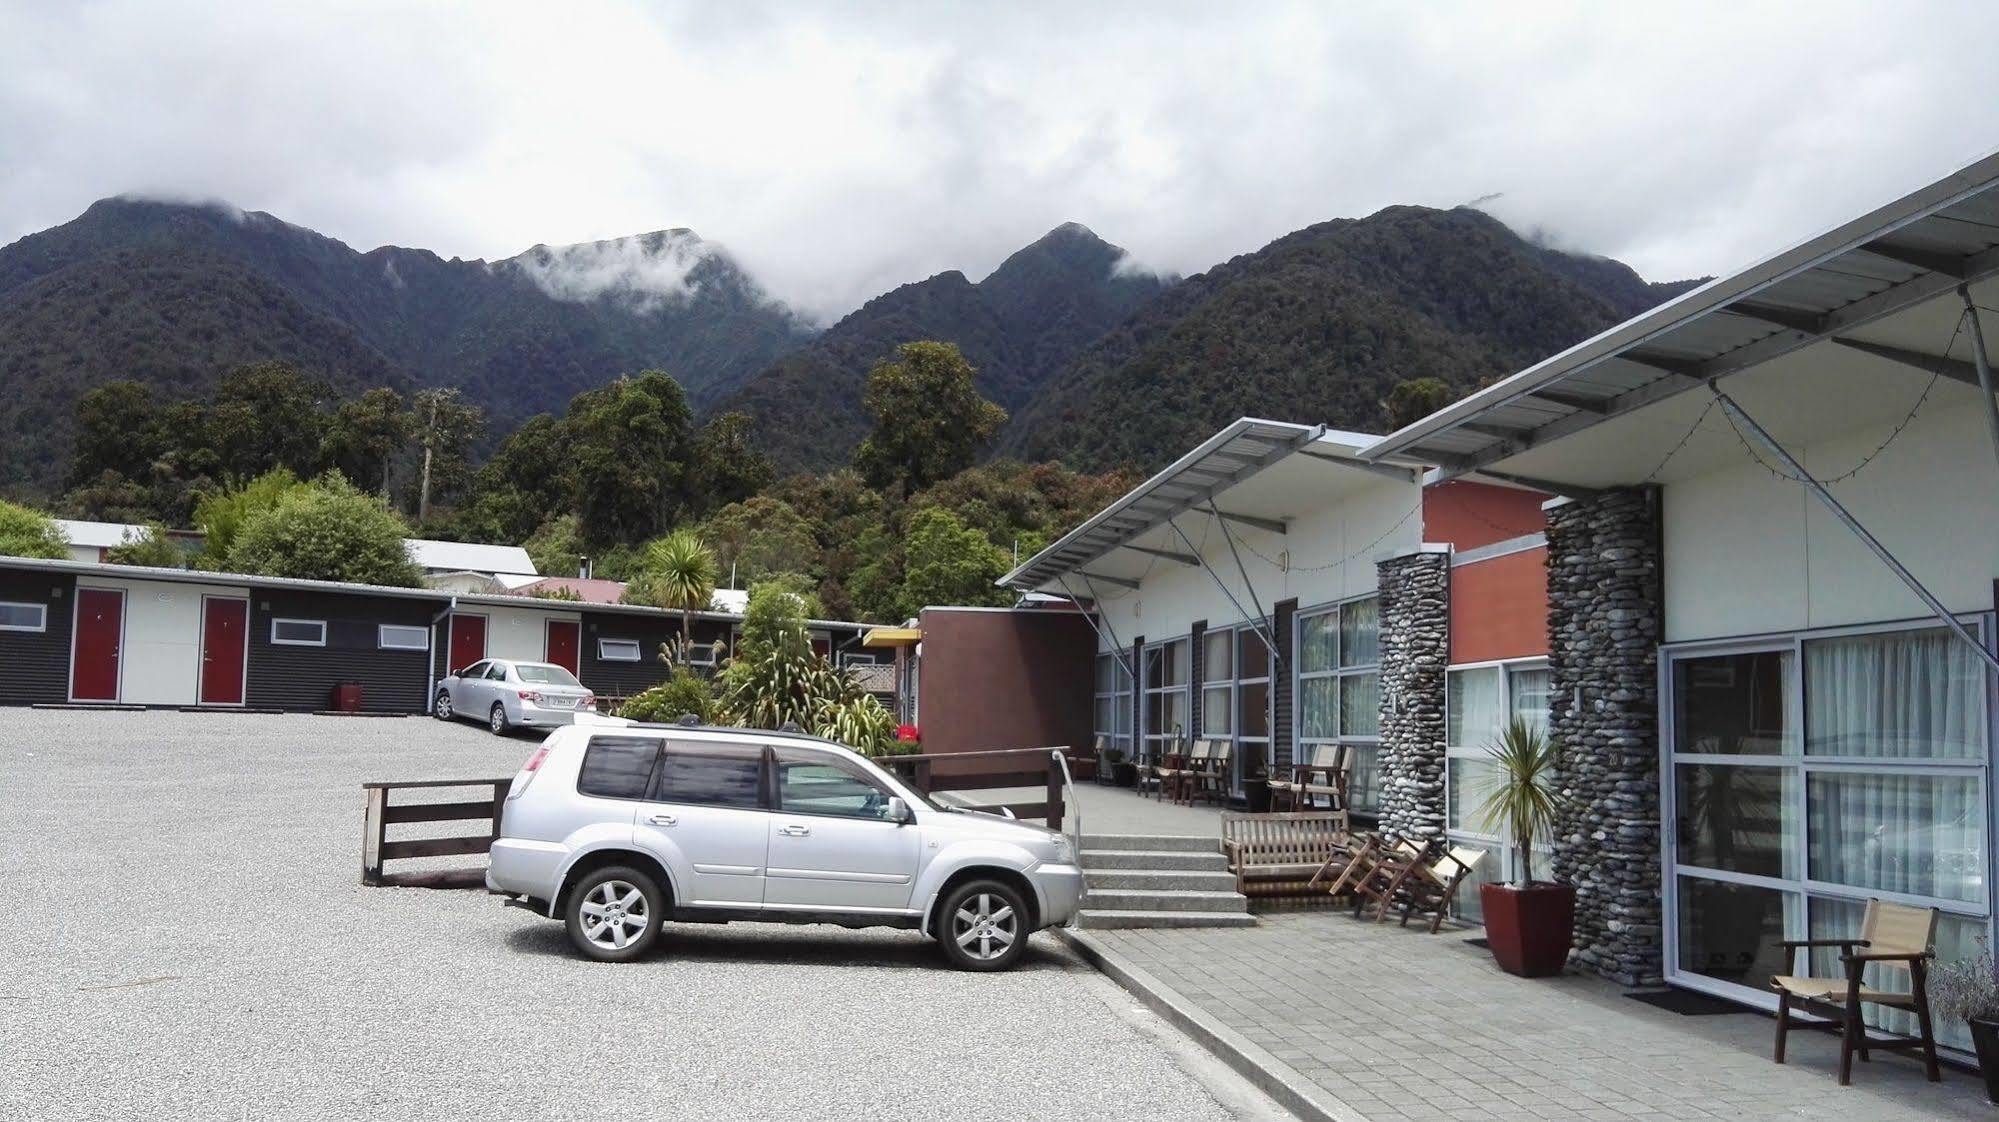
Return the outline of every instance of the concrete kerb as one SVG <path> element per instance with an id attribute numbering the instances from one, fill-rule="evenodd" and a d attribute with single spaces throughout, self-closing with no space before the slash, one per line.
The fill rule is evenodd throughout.
<path id="1" fill-rule="evenodd" d="M 1064 927 L 1055 932 L 1084 959 L 1177 1028 L 1186 1033 L 1282 1106 L 1310 1122 L 1364 1122 L 1363 1116 L 1329 1094 L 1302 1073 L 1209 1014 L 1149 972 L 1127 960 L 1084 931 Z"/>

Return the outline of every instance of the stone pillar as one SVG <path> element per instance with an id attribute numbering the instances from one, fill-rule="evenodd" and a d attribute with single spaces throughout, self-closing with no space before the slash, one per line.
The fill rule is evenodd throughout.
<path id="1" fill-rule="evenodd" d="M 1450 555 L 1443 551 L 1425 551 L 1377 562 L 1379 595 L 1381 827 L 1387 831 L 1421 839 L 1442 835 L 1445 825 L 1445 692 L 1449 650 L 1449 605 Z"/>
<path id="2" fill-rule="evenodd" d="M 1662 890 L 1660 852 L 1657 648 L 1663 634 L 1661 534 L 1658 491 L 1645 488 L 1606 492 L 1594 498 L 1557 504 L 1548 510 L 1548 579 L 1551 653 L 1551 734 L 1561 753 L 1560 770 L 1570 802 L 1554 845 L 1554 876 L 1578 889 L 1573 965 L 1626 985 L 1660 984 L 1662 976 Z"/>

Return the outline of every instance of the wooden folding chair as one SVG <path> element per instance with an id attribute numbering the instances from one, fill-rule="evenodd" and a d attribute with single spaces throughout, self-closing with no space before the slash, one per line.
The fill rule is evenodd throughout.
<path id="1" fill-rule="evenodd" d="M 1380 923 L 1391 900 L 1399 896 L 1401 903 L 1401 925 L 1405 926 L 1412 914 L 1428 914 L 1432 916 L 1429 932 L 1435 935 L 1448 914 L 1453 896 L 1459 886 L 1477 867 L 1487 854 L 1484 850 L 1472 847 L 1451 847 L 1437 855 L 1434 860 L 1421 860 L 1408 863 L 1399 877 L 1389 885 L 1376 919 Z"/>
<path id="2" fill-rule="evenodd" d="M 1793 1008 L 1824 1018 L 1823 1022 L 1795 1021 L 1800 1027 L 1825 1027 L 1841 1036 L 1839 1084 L 1849 1085 L 1854 1052 L 1867 1062 L 1871 1049 L 1923 1052 L 1927 1080 L 1940 1080 L 1926 987 L 1928 962 L 1932 957 L 1938 910 L 1871 900 L 1867 903 L 1858 939 L 1783 940 L 1780 945 L 1792 954 L 1795 967 L 1798 952 L 1820 947 L 1840 948 L 1841 977 L 1825 978 L 1809 976 L 1809 959 L 1805 959 L 1805 974 L 1773 977 L 1770 986 L 1779 995 L 1774 1060 L 1783 1064 Z M 1862 1006 L 1870 1004 L 1911 1011 L 1917 1020 L 1918 1036 L 1893 1035 L 1870 1036 L 1862 1019 Z M 1876 967 L 1878 981 L 1907 980 L 1907 990 L 1878 988 L 1866 984 L 1863 975 L 1869 965 Z"/>
<path id="3" fill-rule="evenodd" d="M 1332 846 L 1332 852 L 1307 884 L 1307 890 L 1311 891 L 1324 883 L 1326 893 L 1335 898 L 1353 892 L 1358 882 L 1372 875 L 1380 860 L 1384 839 L 1380 834 L 1343 834 Z"/>
<path id="4" fill-rule="evenodd" d="M 1376 922 L 1383 919 L 1398 887 L 1414 868 L 1432 861 L 1428 846 L 1404 837 L 1381 834 L 1373 848 L 1370 863 L 1353 878 L 1350 886 L 1354 894 L 1354 915 L 1360 916 L 1371 901 L 1376 907 Z"/>
<path id="5" fill-rule="evenodd" d="M 1192 752 L 1167 751 L 1163 753 L 1149 768 L 1155 787 L 1155 801 L 1170 798 L 1177 803 L 1179 784 L 1188 768 Z M 1196 750 L 1201 746 L 1196 744 Z"/>
<path id="6" fill-rule="evenodd" d="M 1211 796 L 1218 806 L 1226 802 L 1232 782 L 1233 742 L 1225 738 L 1209 739 L 1209 754 L 1203 762 L 1189 766 L 1193 773 L 1189 782 L 1188 802 L 1204 794 Z"/>
<path id="7" fill-rule="evenodd" d="M 1195 739 L 1187 756 L 1183 757 L 1175 778 L 1173 801 L 1192 804 L 1194 791 L 1199 779 L 1209 765 L 1215 748 L 1214 742 L 1207 739 Z"/>

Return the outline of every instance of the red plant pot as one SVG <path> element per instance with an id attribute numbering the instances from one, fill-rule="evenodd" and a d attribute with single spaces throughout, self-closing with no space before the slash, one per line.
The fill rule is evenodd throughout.
<path id="1" fill-rule="evenodd" d="M 1572 885 L 1538 882 L 1523 886 L 1488 884 L 1479 886 L 1488 944 L 1498 965 L 1507 972 L 1524 977 L 1540 977 L 1561 974 L 1571 948 L 1576 892 Z"/>

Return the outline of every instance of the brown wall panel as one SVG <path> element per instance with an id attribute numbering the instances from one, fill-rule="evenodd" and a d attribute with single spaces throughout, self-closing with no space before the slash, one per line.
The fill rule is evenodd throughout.
<path id="1" fill-rule="evenodd" d="M 1072 612 L 1034 611 L 963 611 L 928 609 L 921 613 L 922 647 L 920 729 L 926 754 L 1067 745 L 1086 750 L 1092 743 L 1094 663 L 1097 640 L 1087 621 Z"/>

